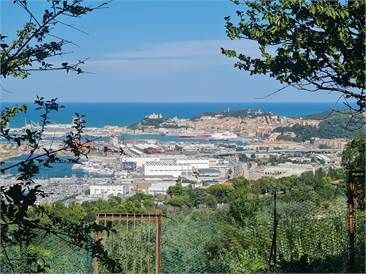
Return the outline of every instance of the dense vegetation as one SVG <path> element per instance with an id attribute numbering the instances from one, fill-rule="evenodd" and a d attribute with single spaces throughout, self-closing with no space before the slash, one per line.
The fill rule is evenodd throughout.
<path id="1" fill-rule="evenodd" d="M 34 179 L 41 167 L 49 168 L 58 163 L 65 162 L 58 156 L 66 152 L 72 154 L 66 161 L 72 163 L 77 162 L 80 157 L 88 154 L 90 146 L 88 140 L 82 136 L 85 125 L 84 115 L 76 113 L 72 120 L 72 125 L 65 135 L 57 149 L 44 143 L 44 133 L 47 126 L 51 123 L 50 114 L 58 111 L 64 107 L 59 105 L 56 98 L 46 99 L 37 96 L 34 103 L 36 108 L 40 113 L 39 127 L 32 127 L 15 132 L 10 122 L 13 118 L 27 111 L 28 107 L 24 105 L 14 105 L 1 110 L 0 119 L 0 137 L 12 145 L 19 147 L 27 148 L 27 158 L 20 159 L 15 163 L 0 162 L 0 174 L 13 169 L 17 170 L 16 182 L 6 183 L 0 186 L 0 242 L 1 272 L 25 273 L 44 272 L 51 268 L 52 261 L 45 262 L 46 257 L 50 256 L 47 250 L 42 249 L 37 243 L 49 239 L 56 241 L 55 237 L 65 240 L 74 246 L 74 250 L 85 249 L 91 253 L 100 255 L 101 260 L 105 262 L 113 271 L 117 271 L 115 261 L 110 261 L 99 241 L 93 242 L 90 232 L 101 232 L 108 229 L 94 223 L 87 224 L 79 223 L 68 223 L 63 220 L 46 214 L 43 207 L 38 204 L 38 198 L 46 196 Z M 44 1 L 40 5 L 36 1 L 20 0 L 13 0 L 14 8 L 19 8 L 27 15 L 19 17 L 25 19 L 12 26 L 18 29 L 8 29 L 0 34 L 0 82 L 7 78 L 23 79 L 30 76 L 35 71 L 55 71 L 74 72 L 79 75 L 84 72 L 81 66 L 85 60 L 73 61 L 69 58 L 65 60 L 62 56 L 71 52 L 68 46 L 77 44 L 65 37 L 68 31 L 63 31 L 62 35 L 58 34 L 60 24 L 64 27 L 82 32 L 75 24 L 77 19 L 107 6 L 105 2 L 93 3 L 89 1 L 75 0 L 61 0 Z M 74 256 L 72 261 L 77 262 L 79 257 Z M 1 85 L 2 92 L 7 90 Z M 55 247 L 62 248 L 62 244 Z"/>
<path id="2" fill-rule="evenodd" d="M 184 126 L 178 126 L 173 120 L 172 122 L 170 118 L 145 118 L 139 122 L 134 123 L 130 125 L 129 126 L 130 129 L 142 129 L 145 127 L 162 128 L 160 127 L 169 128 L 174 128 L 174 129 L 178 128 L 182 128 Z"/>
<path id="3" fill-rule="evenodd" d="M 363 121 L 362 114 L 356 113 L 352 114 L 346 114 L 338 112 L 333 112 L 329 113 L 315 114 L 307 118 L 312 119 L 322 119 L 318 127 L 307 125 L 303 125 L 297 124 L 292 126 L 286 127 L 279 127 L 274 130 L 279 133 L 290 132 L 294 132 L 296 136 L 295 138 L 285 135 L 281 135 L 279 139 L 301 141 L 310 140 L 316 137 L 329 139 L 334 138 L 351 138 L 357 133 L 362 131 Z"/>
<path id="4" fill-rule="evenodd" d="M 346 270 L 347 254 L 347 230 L 345 200 L 344 174 L 342 170 L 331 170 L 327 172 L 321 169 L 313 173 L 307 172 L 298 177 L 294 176 L 280 179 L 266 178 L 255 181 L 249 181 L 242 177 L 236 178 L 224 184 L 213 185 L 207 188 L 192 188 L 178 183 L 168 189 L 168 196 L 163 205 L 157 206 L 157 199 L 150 195 L 139 193 L 128 199 L 114 197 L 106 201 L 87 202 L 65 206 L 60 203 L 44 206 L 50 216 L 71 224 L 94 221 L 96 213 L 105 212 L 111 213 L 144 212 L 158 207 L 164 212 L 163 225 L 163 240 L 162 251 L 163 271 L 170 273 L 228 273 L 267 272 L 273 229 L 273 191 L 277 192 L 277 209 L 279 221 L 277 232 L 277 260 L 275 268 L 277 272 L 338 272 Z M 29 248 L 41 254 L 50 263 L 49 272 L 91 272 L 91 254 L 79 248 L 72 246 L 60 238 L 50 236 L 44 239 L 40 236 Z M 365 270 L 364 239 L 364 212 L 359 210 L 358 217 L 357 262 L 357 272 Z M 133 247 L 140 247 L 140 233 L 134 236 Z M 118 248 L 111 245 L 108 250 L 121 251 L 122 247 Z M 2 255 L 1 264 L 6 269 L 6 264 Z M 22 265 L 17 265 L 20 273 Z M 139 272 L 130 268 L 130 272 Z"/>
<path id="5" fill-rule="evenodd" d="M 203 116 L 210 116 L 215 117 L 213 116 L 228 117 L 232 117 L 249 118 L 253 118 L 261 116 L 273 116 L 274 114 L 270 112 L 266 112 L 259 110 L 245 109 L 241 109 L 243 110 L 231 110 L 219 112 L 205 112 L 201 114 L 201 115 L 197 117 L 193 117 L 192 119 L 198 119 Z"/>
<path id="6" fill-rule="evenodd" d="M 229 186 L 214 186 L 207 189 L 191 189 L 179 185 L 169 190 L 170 197 L 161 208 L 165 211 L 163 257 L 163 271 L 169 272 L 256 272 L 268 270 L 267 266 L 272 264 L 275 271 L 292 272 L 341 272 L 346 270 L 345 203 L 344 188 L 336 174 L 319 171 L 315 175 L 309 174 L 277 180 L 269 178 L 255 182 L 249 182 L 242 178 L 234 179 Z M 365 53 L 364 49 L 365 33 L 364 29 L 365 1 L 301 1 L 295 0 L 263 1 L 247 1 L 245 11 L 238 11 L 239 22 L 237 27 L 228 16 L 226 22 L 227 34 L 232 39 L 246 38 L 259 42 L 262 58 L 254 58 L 228 50 L 222 51 L 229 56 L 238 58 L 236 66 L 253 74 L 268 74 L 287 85 L 280 89 L 292 86 L 302 90 L 339 92 L 347 104 L 347 98 L 356 101 L 358 112 L 365 109 L 365 77 L 364 73 Z M 43 164 L 35 162 L 39 158 L 33 155 L 40 147 L 43 131 L 26 132 L 19 136 L 13 136 L 7 126 L 9 119 L 24 111 L 24 107 L 20 106 L 9 109 L 2 113 L 0 124 L 2 135 L 15 144 L 26 143 L 32 150 L 27 160 L 19 163 L 19 183 L 1 190 L 1 241 L 2 251 L 0 258 L 2 272 L 90 272 L 91 253 L 103 253 L 98 242 L 92 244 L 91 233 L 103 231 L 100 227 L 87 221 L 93 221 L 97 212 L 140 212 L 155 208 L 155 199 L 151 196 L 140 194 L 128 199 L 114 198 L 106 202 L 102 201 L 65 206 L 61 204 L 37 206 L 37 196 L 44 195 L 32 178 L 41 165 L 48 166 L 57 160 L 56 154 L 45 149 Z M 65 17 L 77 18 L 104 6 L 105 2 L 93 7 L 82 5 L 81 0 L 47 1 L 48 7 L 42 12 L 32 13 L 29 4 L 33 1 L 13 0 L 29 14 L 29 19 L 10 42 L 7 35 L 1 34 L 0 73 L 2 78 L 11 77 L 26 78 L 34 71 L 58 70 L 83 72 L 79 66 L 85 61 L 54 63 L 53 57 L 66 53 L 64 46 L 71 42 L 54 34 L 54 25 L 61 24 L 76 29 L 73 24 L 61 23 Z M 364 204 L 357 204 L 360 208 L 358 214 L 356 271 L 365 272 L 364 221 Z M 272 230 L 272 192 L 278 191 L 278 211 L 277 262 L 268 263 Z M 79 122 L 76 126 L 76 134 L 71 133 L 65 142 L 67 146 L 78 158 L 82 120 L 78 115 Z M 318 129 L 305 129 L 301 135 L 305 140 L 308 132 L 314 131 L 313 136 L 322 135 L 329 131 L 330 135 L 339 136 L 337 124 L 325 125 L 323 133 Z M 50 110 L 59 110 L 54 98 L 46 103 L 41 99 L 36 100 L 45 110 L 43 126 L 47 124 L 47 115 Z M 357 175 L 364 186 L 364 142 L 357 156 L 363 156 L 363 162 L 355 157 L 355 150 L 349 150 L 348 157 L 363 165 L 363 177 Z M 116 271 L 112 266 L 106 266 L 106 271 Z"/>
<path id="7" fill-rule="evenodd" d="M 252 75 L 267 75 L 281 83 L 282 87 L 267 96 L 272 95 L 285 89 L 291 87 L 304 91 L 317 92 L 336 92 L 339 96 L 338 101 L 343 100 L 347 106 L 362 113 L 366 105 L 364 68 L 365 64 L 365 25 L 359 22 L 365 22 L 365 1 L 342 1 L 338 0 L 328 1 L 286 0 L 275 1 L 259 0 L 249 0 L 245 1 L 233 0 L 237 7 L 236 16 L 225 16 L 227 37 L 233 40 L 252 40 L 258 47 L 258 55 L 253 54 L 249 47 L 241 47 L 242 53 L 231 49 L 222 49 L 223 54 L 236 60 L 235 67 L 241 70 L 248 71 Z"/>
<path id="8" fill-rule="evenodd" d="M 145 118 L 139 122 L 134 123 L 129 126 L 129 128 L 133 129 L 137 129 L 141 127 L 148 126 L 156 128 L 160 127 L 160 124 L 165 123 L 167 119 L 166 118 L 162 118 L 154 119 Z"/>

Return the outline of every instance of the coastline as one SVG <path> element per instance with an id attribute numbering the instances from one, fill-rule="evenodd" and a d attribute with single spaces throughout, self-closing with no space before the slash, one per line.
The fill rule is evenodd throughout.
<path id="1" fill-rule="evenodd" d="M 125 127 L 142 120 L 145 116 L 154 113 L 160 113 L 165 117 L 173 117 L 178 116 L 179 118 L 190 119 L 206 112 L 212 112 L 235 111 L 247 109 L 256 110 L 261 110 L 265 112 L 271 112 L 278 115 L 292 117 L 299 117 L 322 112 L 331 109 L 335 107 L 333 102 L 299 103 L 280 102 L 276 103 L 255 102 L 211 103 L 198 102 L 194 103 L 97 103 L 65 103 L 59 102 L 66 107 L 61 111 L 51 114 L 51 119 L 52 123 L 69 124 L 75 112 L 85 115 L 88 127 L 102 127 L 108 125 L 112 126 Z M 33 104 L 27 103 L 29 109 L 26 114 L 21 114 L 11 121 L 11 126 L 16 128 L 24 126 L 25 122 L 38 122 L 40 118 L 40 112 L 34 110 Z M 12 103 L 9 102 L 1 104 L 0 109 L 22 103 Z"/>

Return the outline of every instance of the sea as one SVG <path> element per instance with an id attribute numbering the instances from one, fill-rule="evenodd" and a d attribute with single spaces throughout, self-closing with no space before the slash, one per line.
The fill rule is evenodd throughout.
<path id="1" fill-rule="evenodd" d="M 205 112 L 212 112 L 231 111 L 245 109 L 260 110 L 291 117 L 298 117 L 321 112 L 334 108 L 334 103 L 253 103 L 247 102 L 239 103 L 234 103 L 59 103 L 66 107 L 51 115 L 51 122 L 61 124 L 69 124 L 74 113 L 84 114 L 88 127 L 102 127 L 107 125 L 122 126 L 128 126 L 143 119 L 147 115 L 153 113 L 161 114 L 165 117 L 191 118 L 199 115 Z M 40 167 L 40 171 L 35 178 L 64 177 L 74 176 L 79 177 L 90 176 L 90 174 L 84 171 L 72 170 L 72 164 L 68 163 L 60 163 L 54 165 L 55 169 Z M 29 107 L 27 113 L 19 115 L 11 121 L 11 127 L 20 127 L 24 126 L 25 122 L 39 122 L 41 112 L 36 110 L 34 104 L 17 102 L 11 103 L 2 103 L 0 107 L 2 111 L 4 108 L 16 105 L 25 104 Z M 154 135 L 123 135 L 122 139 L 159 139 L 162 141 L 171 141 L 208 142 L 204 140 L 180 140 L 178 137 Z M 10 165 L 17 162 L 25 157 L 24 155 L 6 159 L 6 165 Z M 17 167 L 6 172 L 7 176 L 17 174 Z"/>
<path id="2" fill-rule="evenodd" d="M 298 117 L 321 112 L 334 108 L 334 102 L 302 103 L 297 102 L 295 103 L 246 102 L 197 103 L 119 103 L 64 103 L 60 102 L 65 108 L 61 109 L 57 112 L 53 112 L 50 116 L 50 122 L 60 124 L 67 124 L 71 123 L 72 116 L 76 113 L 84 115 L 87 123 L 87 127 L 120 126 L 128 126 L 143 119 L 147 115 L 154 113 L 162 114 L 165 117 L 191 118 L 199 115 L 205 112 L 214 112 L 231 111 L 245 109 L 260 110 L 290 117 Z M 35 110 L 36 106 L 32 103 L 7 102 L 0 104 L 0 109 L 2 110 L 7 107 L 22 104 L 28 105 L 28 110 L 26 114 L 21 114 L 12 120 L 10 126 L 16 128 L 24 126 L 26 122 L 39 122 L 41 111 Z"/>

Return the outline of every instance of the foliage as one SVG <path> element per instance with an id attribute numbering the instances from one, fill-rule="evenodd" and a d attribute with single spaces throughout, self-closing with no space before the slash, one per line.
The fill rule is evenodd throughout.
<path id="1" fill-rule="evenodd" d="M 67 133 L 59 148 L 47 146 L 43 143 L 45 129 L 49 122 L 50 113 L 59 111 L 63 106 L 59 105 L 56 98 L 48 100 L 38 96 L 35 101 L 36 109 L 41 111 L 40 118 L 40 126 L 33 128 L 25 127 L 19 132 L 15 132 L 10 126 L 11 119 L 20 113 L 27 111 L 27 106 L 23 105 L 6 108 L 1 112 L 0 125 L 0 138 L 28 150 L 28 155 L 17 163 L 9 164 L 5 161 L 0 164 L 0 172 L 5 173 L 8 169 L 18 168 L 17 183 L 1 186 L 1 216 L 0 220 L 1 232 L 1 267 L 10 272 L 44 272 L 51 268 L 50 263 L 45 260 L 50 254 L 38 245 L 41 235 L 45 240 L 52 235 L 64 239 L 71 245 L 88 251 L 94 255 L 99 255 L 102 261 L 114 271 L 118 271 L 116 263 L 110 259 L 99 241 L 93 242 L 91 232 L 109 231 L 107 227 L 100 226 L 94 223 L 80 223 L 80 216 L 83 210 L 75 205 L 71 215 L 60 215 L 56 212 L 49 212 L 49 208 L 38 205 L 38 198 L 48 196 L 33 179 L 41 166 L 51 168 L 59 162 L 76 162 L 82 157 L 86 157 L 89 151 L 89 140 L 82 138 L 85 121 L 83 116 L 76 113 L 69 133 Z M 14 0 L 13 4 L 20 7 L 30 18 L 10 41 L 6 35 L 0 33 L 0 74 L 2 78 L 11 77 L 27 78 L 34 71 L 63 70 L 67 72 L 74 71 L 79 74 L 83 72 L 79 65 L 83 63 L 82 59 L 75 63 L 63 62 L 57 65 L 53 63 L 53 57 L 65 54 L 65 45 L 73 43 L 52 33 L 55 25 L 62 25 L 81 31 L 73 25 L 63 22 L 65 18 L 82 16 L 105 6 L 106 2 L 95 6 L 84 5 L 82 0 L 52 0 L 44 3 L 45 10 L 40 15 L 32 12 L 32 1 L 22 0 Z M 68 158 L 58 158 L 60 152 L 66 153 Z"/>
<path id="2" fill-rule="evenodd" d="M 286 135 L 282 134 L 278 136 L 277 135 L 276 140 L 290 141 L 294 141 L 295 139 L 295 138 L 289 135 Z M 282 131 L 282 128 L 281 129 Z"/>
<path id="3" fill-rule="evenodd" d="M 268 116 L 270 117 L 274 114 L 270 112 L 264 112 L 260 110 L 243 109 L 241 110 L 237 110 L 218 112 L 206 112 L 202 113 L 199 117 L 194 117 L 191 119 L 198 119 L 203 116 L 208 116 L 215 117 L 213 116 L 226 117 L 230 117 L 249 118 L 254 118 L 262 116 Z"/>
<path id="4" fill-rule="evenodd" d="M 170 215 L 164 220 L 163 231 L 162 259 L 163 259 L 162 265 L 164 273 L 216 273 L 218 269 L 213 269 L 206 257 L 206 244 L 212 240 L 213 241 L 218 232 L 217 225 L 214 220 L 214 213 L 206 209 L 196 209 L 187 214 L 181 213 L 175 213 L 174 215 Z"/>
<path id="5" fill-rule="evenodd" d="M 356 195 L 358 206 L 359 207 L 364 210 L 365 208 L 365 154 L 366 138 L 365 134 L 361 134 L 353 139 L 346 147 L 342 154 L 342 164 L 345 169 L 351 176 L 356 182 Z"/>
<path id="6" fill-rule="evenodd" d="M 204 188 L 193 189 L 178 184 L 170 189 L 171 197 L 165 201 L 163 222 L 162 265 L 164 272 L 175 273 L 185 272 L 194 273 L 254 273 L 267 271 L 272 231 L 272 211 L 273 205 L 272 192 L 277 190 L 278 196 L 277 207 L 279 222 L 277 241 L 277 272 L 338 272 L 345 271 L 347 240 L 347 231 L 346 214 L 343 207 L 346 199 L 344 189 L 340 184 L 332 184 L 334 180 L 342 180 L 344 176 L 342 171 L 332 169 L 328 171 L 323 170 L 279 179 L 271 178 L 249 181 L 242 177 L 231 180 L 231 184 L 219 184 Z M 113 197 L 106 201 L 87 202 L 65 206 L 60 203 L 43 206 L 50 216 L 62 219 L 68 224 L 82 224 L 89 223 L 95 219 L 95 214 L 104 212 L 115 213 L 136 213 L 147 212 L 159 206 L 153 205 L 154 197 L 139 193 L 129 198 Z M 44 238 L 33 239 L 31 248 L 52 264 L 48 271 L 81 271 L 90 272 L 91 256 L 86 250 L 74 247 L 71 252 L 68 243 L 58 239 L 54 234 Z M 145 240 L 146 235 L 144 229 L 137 226 L 137 234 L 129 235 L 128 245 L 136 257 L 129 262 L 130 272 L 139 271 L 139 255 L 147 252 L 140 250 L 141 238 Z M 357 267 L 360 272 L 364 269 L 364 213 L 360 212 L 357 227 Z M 107 233 L 103 233 L 107 251 L 114 254 L 119 260 L 125 259 L 123 247 L 115 246 L 110 242 L 113 230 L 117 230 L 120 236 L 126 229 L 112 226 L 111 236 L 107 238 Z M 210 207 L 208 197 L 213 197 L 216 202 L 224 203 L 227 207 Z M 186 200 L 182 209 L 168 202 L 173 199 Z M 75 267 L 75 257 L 82 260 L 80 268 Z M 103 266 L 103 272 L 110 272 L 113 267 Z M 61 255 L 56 258 L 55 251 L 60 251 Z M 125 244 L 124 236 L 118 243 Z"/>
<path id="7" fill-rule="evenodd" d="M 161 128 L 170 128 L 172 129 L 183 128 L 186 126 L 178 126 L 175 121 L 170 118 L 164 118 L 166 117 L 158 118 L 151 118 L 145 117 L 145 118 L 138 122 L 132 124 L 128 126 L 131 129 L 144 129 L 144 127 Z"/>
<path id="8" fill-rule="evenodd" d="M 34 241 L 42 234 L 44 238 L 53 235 L 66 237 L 72 245 L 91 251 L 95 254 L 100 254 L 101 259 L 114 270 L 116 264 L 109 259 L 102 246 L 99 242 L 92 242 L 91 232 L 108 230 L 108 228 L 102 227 L 94 223 L 88 223 L 80 224 L 80 215 L 84 215 L 79 206 L 73 206 L 70 210 L 68 215 L 60 215 L 56 212 L 49 212 L 47 208 L 37 204 L 37 198 L 48 196 L 36 182 L 32 179 L 39 171 L 40 166 L 51 168 L 61 162 L 77 162 L 81 156 L 87 156 L 89 149 L 89 141 L 82 138 L 85 122 L 82 115 L 76 114 L 73 120 L 72 130 L 65 135 L 60 147 L 56 148 L 45 147 L 43 143 L 43 134 L 48 123 L 50 113 L 57 111 L 61 108 L 55 99 L 47 100 L 38 97 L 35 102 L 36 109 L 41 110 L 41 124 L 39 128 L 33 129 L 26 128 L 19 132 L 14 132 L 7 126 L 13 114 L 10 110 L 23 111 L 23 107 L 15 107 L 11 109 L 5 109 L 1 116 L 4 124 L 0 125 L 0 136 L 10 142 L 29 148 L 29 153 L 25 158 L 14 164 L 1 163 L 0 171 L 4 173 L 14 167 L 18 167 L 17 184 L 1 186 L 1 217 L 0 221 L 1 229 L 1 239 L 2 253 L 6 254 L 7 265 L 12 272 L 43 272 L 51 266 L 45 261 L 44 255 L 34 248 Z M 11 256 L 24 259 L 24 264 L 18 265 L 13 263 L 19 260 L 12 259 Z M 65 159 L 57 156 L 61 152 L 67 152 L 71 156 Z"/>
<path id="9" fill-rule="evenodd" d="M 206 189 L 208 193 L 212 195 L 216 198 L 218 204 L 219 203 L 228 203 L 229 201 L 230 194 L 233 190 L 234 189 L 230 186 L 228 186 L 220 184 L 216 184 L 210 186 Z"/>
<path id="10" fill-rule="evenodd" d="M 199 207 L 204 206 L 212 208 L 215 208 L 218 202 L 217 197 L 220 194 L 213 194 L 204 189 L 200 188 L 194 188 L 190 185 L 187 187 L 183 187 L 179 180 L 176 185 L 169 187 L 167 193 L 170 197 L 165 203 L 170 206 L 182 208 L 183 207 Z M 223 198 L 218 198 L 221 199 Z"/>
<path id="11" fill-rule="evenodd" d="M 363 119 L 362 115 L 357 113 L 351 114 L 346 114 L 334 112 L 320 122 L 318 127 L 313 126 L 309 125 L 304 125 L 296 124 L 292 126 L 284 127 L 278 127 L 273 131 L 282 133 L 290 131 L 295 133 L 296 135 L 295 141 L 301 141 L 310 140 L 316 137 L 321 138 L 329 139 L 336 138 L 350 138 L 352 137 L 362 130 L 363 123 Z M 281 138 L 283 139 L 283 135 Z"/>
<path id="12" fill-rule="evenodd" d="M 260 57 L 253 57 L 246 53 L 238 53 L 233 50 L 222 49 L 223 53 L 229 57 L 236 58 L 235 68 L 248 71 L 252 74 L 262 74 L 271 76 L 286 85 L 278 91 L 291 86 L 301 90 L 314 91 L 336 92 L 347 101 L 347 99 L 355 100 L 357 104 L 357 110 L 362 111 L 365 107 L 366 98 L 364 93 L 365 85 L 364 67 L 365 63 L 365 24 L 365 1 L 324 1 L 292 0 L 270 1 L 265 0 L 255 1 L 245 1 L 233 0 L 236 5 L 243 5 L 242 9 L 236 11 L 238 22 L 233 22 L 230 16 L 225 17 L 227 36 L 231 39 L 249 39 L 257 42 L 259 46 Z"/>
<path id="13" fill-rule="evenodd" d="M 63 70 L 67 72 L 74 71 L 79 74 L 84 71 L 79 66 L 85 62 L 82 59 L 75 63 L 63 62 L 60 64 L 56 65 L 50 61 L 52 57 L 65 55 L 64 47 L 68 44 L 74 43 L 52 33 L 56 25 L 63 25 L 76 30 L 82 31 L 72 25 L 64 22 L 64 18 L 72 17 L 76 18 L 92 12 L 105 6 L 107 3 L 102 3 L 96 6 L 92 6 L 84 5 L 82 0 L 69 0 L 65 1 L 55 0 L 49 1 L 48 5 L 40 17 L 32 11 L 32 5 L 31 1 L 25 0 L 14 0 L 14 4 L 20 7 L 29 15 L 30 19 L 22 28 L 16 32 L 16 36 L 12 41 L 6 42 L 7 36 L 0 33 L 0 74 L 5 78 L 9 76 L 25 78 L 30 76 L 31 72 L 36 71 Z"/>

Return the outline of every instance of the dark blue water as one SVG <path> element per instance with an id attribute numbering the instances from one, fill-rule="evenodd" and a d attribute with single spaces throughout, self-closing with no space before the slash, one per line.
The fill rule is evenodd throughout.
<path id="1" fill-rule="evenodd" d="M 52 164 L 50 165 L 56 169 L 54 169 L 45 167 L 41 165 L 39 173 L 35 175 L 35 178 L 39 178 L 58 177 L 62 177 L 66 176 L 68 177 L 72 176 L 72 164 L 70 163 L 60 163 L 56 164 Z M 5 161 L 5 162 L 2 167 L 6 167 L 14 164 L 17 163 L 22 160 L 27 156 L 25 155 L 21 156 L 19 156 L 11 158 Z M 18 170 L 18 167 L 15 167 L 10 169 L 4 174 L 7 175 L 13 175 L 17 174 Z M 75 176 L 83 176 L 83 173 L 79 173 Z"/>
<path id="2" fill-rule="evenodd" d="M 72 163 L 68 162 L 62 162 L 60 163 L 55 163 L 51 164 L 50 163 L 51 167 L 46 167 L 42 165 L 39 165 L 39 173 L 35 174 L 34 178 L 41 178 L 62 177 L 69 177 L 73 176 L 78 177 L 90 176 L 97 177 L 103 177 L 103 175 L 90 173 L 84 170 L 72 169 Z M 8 159 L 4 161 L 2 167 L 7 167 L 19 162 L 27 157 L 27 155 L 23 155 L 21 156 L 13 157 Z M 19 174 L 18 171 L 18 167 L 14 167 L 4 172 L 7 176 Z"/>
<path id="3" fill-rule="evenodd" d="M 320 112 L 328 110 L 334 107 L 334 103 L 250 103 L 245 103 L 62 103 L 66 108 L 59 111 L 51 115 L 51 121 L 54 123 L 70 123 L 74 113 L 77 112 L 86 116 L 87 126 L 92 127 L 102 127 L 106 125 L 126 126 L 139 121 L 149 114 L 154 112 L 163 114 L 163 116 L 170 117 L 177 116 L 180 118 L 190 118 L 199 115 L 204 112 L 211 112 L 226 111 L 229 107 L 230 110 L 253 109 L 271 112 L 279 115 L 292 116 L 301 116 Z M 29 121 L 38 122 L 40 113 L 39 111 L 34 111 L 35 106 L 31 103 L 28 103 L 29 109 L 26 115 L 18 115 L 11 123 L 11 127 L 19 127 L 24 126 L 25 120 Z M 14 103 L 1 103 L 1 109 L 16 104 Z"/>

